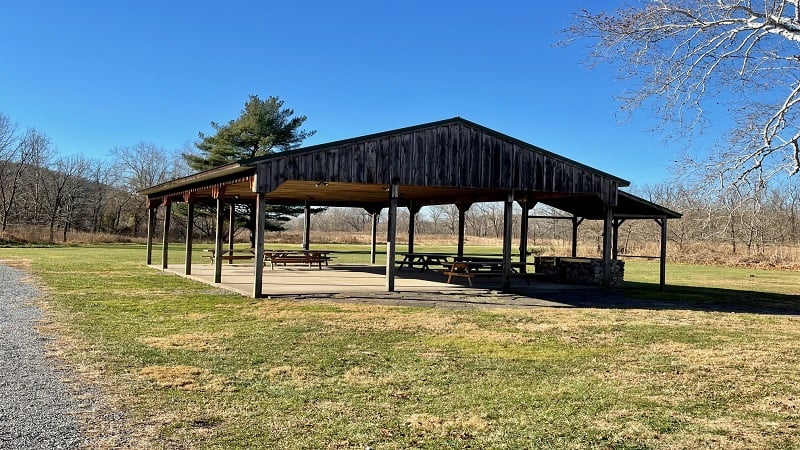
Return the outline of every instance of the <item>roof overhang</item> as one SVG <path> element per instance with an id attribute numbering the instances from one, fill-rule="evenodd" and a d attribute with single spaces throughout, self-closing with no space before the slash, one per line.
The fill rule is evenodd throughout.
<path id="1" fill-rule="evenodd" d="M 168 194 L 172 194 L 199 186 L 212 184 L 239 176 L 254 172 L 254 167 L 235 162 L 184 177 L 171 180 L 145 189 L 138 192 L 139 194 L 150 196 L 154 195 L 161 196 Z"/>

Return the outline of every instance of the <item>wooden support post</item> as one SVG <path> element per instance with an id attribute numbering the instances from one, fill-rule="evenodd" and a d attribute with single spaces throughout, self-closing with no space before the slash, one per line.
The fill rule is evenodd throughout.
<path id="1" fill-rule="evenodd" d="M 529 202 L 525 199 L 523 199 L 518 202 L 522 209 L 522 213 L 520 223 L 519 259 L 520 263 L 522 263 L 521 272 L 523 273 L 527 273 L 526 263 L 527 265 L 528 248 L 527 250 L 528 240 L 529 212 L 531 207 Z"/>
<path id="2" fill-rule="evenodd" d="M 165 201 L 165 214 L 163 228 L 163 235 L 162 258 L 162 269 L 168 269 L 168 247 L 169 235 L 171 212 L 171 203 L 167 198 Z"/>
<path id="3" fill-rule="evenodd" d="M 230 255 L 233 255 L 234 245 L 235 219 L 235 203 L 232 201 L 229 206 L 228 236 L 228 250 Z M 228 260 L 229 264 L 233 264 L 233 259 Z"/>
<path id="4" fill-rule="evenodd" d="M 368 211 L 371 215 L 371 235 L 370 258 L 370 264 L 375 265 L 376 263 L 376 250 L 377 232 L 377 228 L 380 210 L 376 211 Z"/>
<path id="5" fill-rule="evenodd" d="M 465 226 L 465 215 L 467 211 L 471 206 L 471 203 L 465 203 L 461 202 L 456 204 L 459 213 L 458 218 L 458 240 L 457 257 L 464 257 Z"/>
<path id="6" fill-rule="evenodd" d="M 223 210 L 224 208 L 222 195 L 221 195 L 216 198 L 215 236 L 214 259 L 214 283 L 220 283 L 221 281 L 222 264 L 223 230 Z"/>
<path id="7" fill-rule="evenodd" d="M 618 248 L 619 232 L 619 228 L 625 221 L 625 219 L 621 219 L 615 218 L 613 221 L 613 240 L 612 255 L 612 259 L 614 260 L 618 259 L 619 250 Z"/>
<path id="8" fill-rule="evenodd" d="M 667 222 L 668 220 L 666 216 L 665 216 L 660 219 L 655 220 L 661 226 L 660 259 L 660 290 L 664 290 L 665 286 L 666 259 L 667 247 Z"/>
<path id="9" fill-rule="evenodd" d="M 397 208 L 399 193 L 399 185 L 393 183 L 390 188 L 390 198 L 388 215 L 387 230 L 386 259 L 386 289 L 389 293 L 395 291 L 395 264 L 396 242 Z"/>
<path id="10" fill-rule="evenodd" d="M 309 201 L 305 201 L 304 206 L 303 234 L 302 249 L 306 251 L 310 249 L 310 239 L 311 217 L 311 210 Z"/>
<path id="11" fill-rule="evenodd" d="M 148 266 L 152 264 L 152 259 L 153 241 L 155 230 L 155 225 L 156 221 L 157 211 L 156 207 L 148 204 L 148 221 L 146 251 L 146 263 Z"/>
<path id="12" fill-rule="evenodd" d="M 263 293 L 263 276 L 264 254 L 264 240 L 266 216 L 266 211 L 265 194 L 259 192 L 257 195 L 255 225 L 255 247 L 253 297 L 258 298 L 262 297 Z"/>
<path id="13" fill-rule="evenodd" d="M 583 222 L 584 218 L 572 217 L 572 250 L 571 255 L 573 258 L 577 257 L 577 243 L 578 229 L 579 225 Z"/>
<path id="14" fill-rule="evenodd" d="M 414 250 L 415 226 L 416 216 L 420 209 L 411 202 L 409 202 L 408 208 L 409 214 L 408 237 L 408 252 L 413 254 Z"/>
<path id="15" fill-rule="evenodd" d="M 513 205 L 514 197 L 513 192 L 509 192 L 508 196 L 504 204 L 503 259 L 503 279 L 502 290 L 505 292 L 509 292 L 511 287 L 511 261 L 513 230 Z"/>
<path id="16" fill-rule="evenodd" d="M 192 255 L 194 220 L 194 203 L 190 198 L 187 202 L 187 224 L 186 228 L 185 263 L 185 275 L 191 275 L 192 271 Z"/>
<path id="17" fill-rule="evenodd" d="M 613 233 L 613 207 L 609 205 L 605 205 L 605 216 L 603 222 L 603 272 L 602 283 L 603 287 L 609 287 L 611 283 L 611 256 Z"/>

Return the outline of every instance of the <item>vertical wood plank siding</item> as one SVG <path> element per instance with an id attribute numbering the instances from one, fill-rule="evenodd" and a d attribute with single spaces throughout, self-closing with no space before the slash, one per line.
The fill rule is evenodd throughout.
<path id="1" fill-rule="evenodd" d="M 619 182 L 558 157 L 517 142 L 513 142 L 457 122 L 359 141 L 350 141 L 335 147 L 324 147 L 310 151 L 270 157 L 256 163 L 260 192 L 270 192 L 288 180 L 381 184 L 392 184 L 439 187 L 496 189 L 526 192 L 552 192 L 568 194 L 595 194 L 608 204 L 616 205 Z"/>

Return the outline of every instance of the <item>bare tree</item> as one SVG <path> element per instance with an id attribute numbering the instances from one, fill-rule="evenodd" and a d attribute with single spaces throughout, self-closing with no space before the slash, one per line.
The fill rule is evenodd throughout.
<path id="1" fill-rule="evenodd" d="M 441 226 L 444 227 L 444 231 L 454 235 L 458 233 L 459 211 L 457 206 L 453 204 L 448 204 L 444 205 L 439 205 L 431 206 L 430 208 L 432 220 L 437 229 Z"/>
<path id="2" fill-rule="evenodd" d="M 133 192 L 147 188 L 184 174 L 186 169 L 181 156 L 178 152 L 169 152 L 165 149 L 154 144 L 142 142 L 133 146 L 123 147 L 117 147 L 111 150 L 117 169 L 126 188 Z"/>
<path id="3" fill-rule="evenodd" d="M 88 180 L 90 187 L 90 192 L 87 193 L 90 203 L 90 232 L 95 233 L 102 231 L 103 209 L 107 207 L 109 203 L 108 201 L 113 192 L 113 187 L 116 183 L 116 176 L 110 163 L 104 160 L 92 160 L 88 169 Z"/>
<path id="4" fill-rule="evenodd" d="M 615 65 L 621 77 L 633 83 L 634 88 L 621 97 L 623 109 L 629 111 L 644 105 L 655 106 L 656 112 L 679 132 L 690 133 L 705 124 L 712 110 L 726 107 L 735 125 L 729 134 L 731 140 L 703 164 L 726 181 L 738 182 L 754 172 L 764 181 L 781 172 L 796 174 L 800 169 L 800 30 L 800 11 L 797 0 L 646 0 L 633 7 L 622 8 L 612 13 L 581 11 L 572 27 L 567 30 L 571 38 L 593 38 L 597 41 L 592 55 L 595 62 L 609 62 Z"/>
<path id="5" fill-rule="evenodd" d="M 350 231 L 361 232 L 368 230 L 371 224 L 371 215 L 366 210 L 359 208 L 348 208 L 343 211 L 343 218 L 346 224 L 350 227 Z"/>
<path id="6" fill-rule="evenodd" d="M 37 224 L 41 222 L 44 209 L 42 199 L 47 190 L 46 184 L 49 180 L 51 175 L 48 168 L 54 158 L 55 152 L 48 137 L 35 129 L 27 131 L 21 143 L 21 150 L 25 155 L 25 164 L 23 164 L 24 191 L 20 193 L 20 204 L 15 207 L 22 223 Z"/>
<path id="7" fill-rule="evenodd" d="M 56 225 L 60 222 L 64 224 L 64 240 L 66 240 L 66 234 L 70 226 L 73 214 L 82 197 L 81 184 L 85 179 L 89 165 L 87 160 L 79 156 L 59 157 L 55 162 L 52 169 L 44 167 L 39 172 L 41 178 L 40 182 L 42 187 L 41 195 L 37 198 L 43 206 L 42 211 L 48 225 L 50 242 L 54 242 Z"/>
<path id="8" fill-rule="evenodd" d="M 4 114 L 0 113 L 0 200 L 2 203 L 2 220 L 0 223 L 0 230 L 5 231 L 7 227 L 9 216 L 13 208 L 18 190 L 21 177 L 26 161 L 26 155 L 24 148 L 21 144 L 21 139 L 18 134 L 18 127 Z"/>
<path id="9" fill-rule="evenodd" d="M 115 147 L 111 152 L 119 179 L 120 187 L 128 192 L 131 201 L 135 201 L 136 208 L 132 211 L 130 227 L 133 234 L 138 234 L 140 226 L 145 217 L 144 199 L 136 193 L 141 190 L 189 173 L 180 151 L 171 152 L 152 143 L 141 142 L 133 146 Z"/>

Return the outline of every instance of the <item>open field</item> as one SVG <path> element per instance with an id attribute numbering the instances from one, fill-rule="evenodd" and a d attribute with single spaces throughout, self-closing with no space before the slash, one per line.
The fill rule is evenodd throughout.
<path id="1" fill-rule="evenodd" d="M 112 405 L 127 412 L 130 440 L 143 448 L 328 448 L 332 449 L 467 448 L 800 448 L 800 278 L 799 273 L 670 264 L 667 281 L 675 285 L 662 294 L 655 289 L 657 263 L 628 261 L 626 291 L 649 298 L 668 300 L 673 307 L 638 309 L 539 308 L 528 310 L 454 310 L 343 304 L 324 301 L 252 300 L 144 267 L 144 247 L 136 245 L 70 247 L 0 249 L 0 260 L 23 261 L 46 287 L 49 316 L 43 330 L 58 335 L 53 351 L 75 367 L 83 379 L 98 384 Z M 337 262 L 364 262 L 368 256 L 366 246 L 319 245 L 337 251 Z M 182 247 L 171 247 L 171 261 L 182 262 Z M 497 248 L 468 248 L 469 253 L 497 253 Z M 423 247 L 427 251 L 443 251 L 451 248 Z M 194 261 L 204 261 L 199 250 Z"/>

